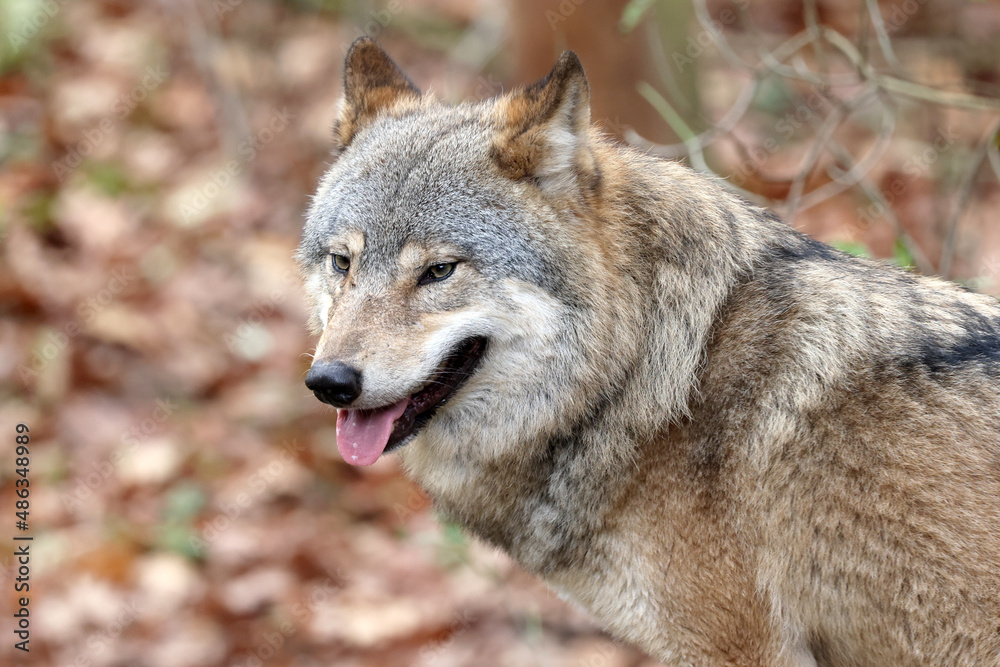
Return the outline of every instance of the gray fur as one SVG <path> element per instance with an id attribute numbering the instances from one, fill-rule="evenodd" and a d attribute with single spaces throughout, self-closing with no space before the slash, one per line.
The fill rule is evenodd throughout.
<path id="1" fill-rule="evenodd" d="M 393 401 L 419 388 L 444 353 L 437 335 L 486 335 L 491 343 L 479 369 L 399 454 L 406 468 L 428 491 L 440 511 L 509 554 L 604 621 L 613 632 L 672 664 L 811 665 L 1000 664 L 1000 304 L 993 298 L 842 253 L 815 241 L 684 167 L 612 144 L 582 123 L 586 86 L 578 61 L 565 55 L 547 80 L 495 100 L 449 108 L 415 96 L 388 59 L 363 43 L 365 61 L 380 73 L 366 99 L 387 99 L 382 81 L 397 81 L 399 100 L 340 131 L 349 138 L 317 192 L 299 251 L 314 303 L 330 305 L 316 357 L 370 365 L 384 378 L 378 400 Z M 463 252 L 461 272 L 433 287 L 417 287 L 407 252 L 429 263 L 453 247 Z M 323 269 L 330 243 L 354 229 L 366 243 L 347 278 Z M 355 85 L 364 86 L 364 68 L 354 66 Z M 361 115 L 347 108 L 342 124 Z"/>
<path id="2" fill-rule="evenodd" d="M 326 239 L 348 226 L 360 230 L 370 240 L 364 261 L 370 266 L 391 267 L 402 245 L 410 239 L 429 244 L 447 242 L 460 245 L 481 272 L 495 280 L 511 276 L 550 289 L 563 273 L 545 237 L 522 224 L 527 215 L 519 201 L 508 188 L 490 187 L 483 182 L 483 175 L 489 172 L 488 140 L 494 130 L 483 122 L 478 104 L 450 109 L 444 118 L 411 115 L 398 119 L 379 119 L 356 138 L 325 178 L 331 187 L 317 196 L 309 213 L 299 257 L 307 264 L 316 264 L 327 254 Z M 356 164 L 366 165 L 359 171 L 343 167 Z"/>

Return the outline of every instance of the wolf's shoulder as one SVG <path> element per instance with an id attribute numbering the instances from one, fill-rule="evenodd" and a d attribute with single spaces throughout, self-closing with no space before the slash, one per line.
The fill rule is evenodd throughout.
<path id="1" fill-rule="evenodd" d="M 1000 383 L 1000 300 L 935 276 L 925 276 L 883 262 L 854 256 L 794 231 L 781 243 L 772 247 L 759 265 L 754 277 L 773 310 L 783 312 L 782 326 L 802 337 L 803 348 L 813 345 L 818 338 L 825 338 L 831 345 L 842 344 L 844 354 L 856 349 L 869 359 L 898 369 L 906 376 L 941 378 L 957 373 L 974 373 Z"/>

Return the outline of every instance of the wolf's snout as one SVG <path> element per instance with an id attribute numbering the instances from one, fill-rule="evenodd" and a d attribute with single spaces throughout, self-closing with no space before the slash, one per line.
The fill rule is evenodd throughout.
<path id="1" fill-rule="evenodd" d="M 339 361 L 331 362 L 320 361 L 313 364 L 306 377 L 305 384 L 311 390 L 320 401 L 336 407 L 346 407 L 358 398 L 362 390 L 362 375 L 360 371 Z"/>

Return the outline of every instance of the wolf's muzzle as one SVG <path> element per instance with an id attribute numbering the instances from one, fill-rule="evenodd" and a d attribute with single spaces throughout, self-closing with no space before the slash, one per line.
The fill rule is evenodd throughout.
<path id="1" fill-rule="evenodd" d="M 320 361 L 312 365 L 305 379 L 306 387 L 313 391 L 318 400 L 339 408 L 346 407 L 358 398 L 362 391 L 362 375 L 360 371 L 341 362 L 328 362 Z"/>

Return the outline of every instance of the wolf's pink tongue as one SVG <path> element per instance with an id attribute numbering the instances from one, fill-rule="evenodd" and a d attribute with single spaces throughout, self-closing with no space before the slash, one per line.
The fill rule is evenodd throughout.
<path id="1" fill-rule="evenodd" d="M 371 410 L 354 410 L 342 409 L 338 411 L 336 436 L 338 449 L 345 461 L 352 465 L 365 466 L 373 464 L 383 452 L 386 447 L 393 428 L 394 421 L 402 415 L 409 403 L 409 398 L 404 398 L 395 404 L 383 408 Z"/>

